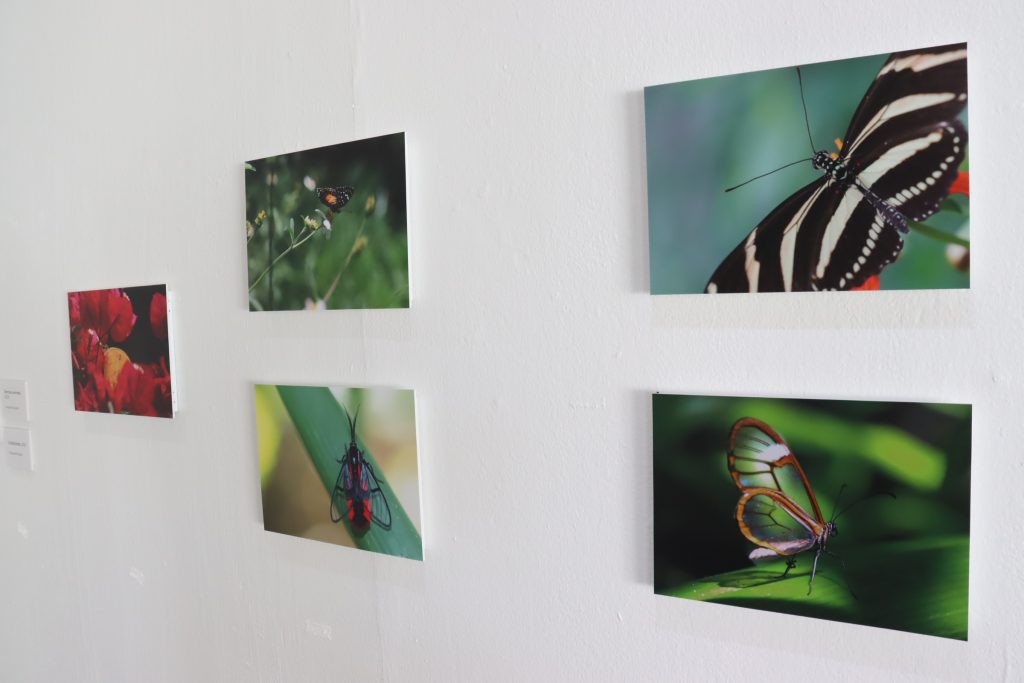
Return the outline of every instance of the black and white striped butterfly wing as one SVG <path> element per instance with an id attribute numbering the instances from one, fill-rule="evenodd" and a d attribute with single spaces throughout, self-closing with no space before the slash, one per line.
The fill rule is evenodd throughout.
<path id="1" fill-rule="evenodd" d="M 860 190 L 823 177 L 801 189 L 777 207 L 736 247 L 715 271 L 704 290 L 709 293 L 770 292 L 809 291 L 829 289 L 847 289 L 859 286 L 870 276 L 895 259 L 902 247 L 902 240 L 897 232 L 885 224 Z"/>
<path id="2" fill-rule="evenodd" d="M 827 178 L 801 189 L 771 212 L 721 264 L 705 287 L 707 292 L 747 292 L 852 289 L 860 286 L 896 259 L 904 245 L 899 231 L 906 231 L 906 219 L 921 221 L 934 213 L 947 195 L 966 153 L 967 131 L 957 117 L 966 105 L 966 44 L 895 53 L 885 61 L 852 118 L 839 159 L 849 170 L 843 181 Z"/>
<path id="3" fill-rule="evenodd" d="M 894 147 L 907 141 L 906 131 L 925 131 L 953 121 L 964 108 L 967 101 L 967 48 L 965 43 L 894 53 L 884 63 L 855 111 L 845 136 L 842 154 L 854 161 L 860 156 L 870 162 Z"/>
<path id="4" fill-rule="evenodd" d="M 705 287 L 706 293 L 726 293 L 788 291 L 805 283 L 793 283 L 793 274 L 803 272 L 802 268 L 794 268 L 798 241 L 806 245 L 806 240 L 797 239 L 805 228 L 809 229 L 822 218 L 822 213 L 830 202 L 819 201 L 823 194 L 827 199 L 833 196 L 823 178 L 806 185 L 777 206 L 720 264 Z M 800 253 L 801 263 L 809 257 L 805 246 Z"/>
<path id="5" fill-rule="evenodd" d="M 851 120 L 842 153 L 852 173 L 861 183 L 909 219 L 920 221 L 933 214 L 946 196 L 966 155 L 967 130 L 957 118 L 967 104 L 967 47 L 964 43 L 895 53 L 883 65 Z"/>
<path id="6" fill-rule="evenodd" d="M 888 147 L 883 153 L 866 161 L 854 158 L 851 166 L 860 168 L 856 171 L 859 182 L 911 220 L 920 221 L 932 215 L 947 196 L 966 154 L 967 131 L 961 122 L 955 118 L 929 127 L 907 131 L 904 140 Z"/>
<path id="7" fill-rule="evenodd" d="M 896 260 L 903 247 L 903 240 L 898 230 L 886 222 L 883 216 L 856 185 L 847 185 L 837 208 L 826 225 L 819 243 L 819 251 L 811 279 L 811 290 L 846 290 L 862 286 L 867 279 L 877 274 L 886 266 Z"/>

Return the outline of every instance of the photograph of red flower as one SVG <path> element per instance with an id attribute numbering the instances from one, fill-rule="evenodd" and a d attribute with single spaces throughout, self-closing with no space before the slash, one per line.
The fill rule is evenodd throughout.
<path id="1" fill-rule="evenodd" d="M 79 411 L 171 418 L 173 414 L 167 316 L 167 297 L 165 285 L 145 286 L 76 292 L 68 293 L 74 399 L 75 409 Z"/>

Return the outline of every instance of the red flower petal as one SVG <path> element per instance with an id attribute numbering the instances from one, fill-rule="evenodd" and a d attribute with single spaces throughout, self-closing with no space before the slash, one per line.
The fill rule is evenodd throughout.
<path id="1" fill-rule="evenodd" d="M 953 194 L 959 193 L 969 197 L 969 172 L 965 171 L 960 171 L 957 177 L 954 181 L 948 193 Z"/>
<path id="2" fill-rule="evenodd" d="M 111 339 L 116 342 L 121 342 L 129 336 L 134 326 L 136 319 L 130 300 L 121 289 L 110 289 L 79 292 L 69 294 L 69 313 L 72 326 L 76 328 L 91 329 L 95 330 L 101 342 L 108 343 Z"/>
<path id="3" fill-rule="evenodd" d="M 114 412 L 145 416 L 157 416 L 154 401 L 156 391 L 156 384 L 152 376 L 142 367 L 137 364 L 128 362 L 122 368 L 119 374 L 116 385 L 111 388 L 110 397 Z"/>
<path id="4" fill-rule="evenodd" d="M 114 342 L 123 342 L 131 333 L 137 318 L 132 308 L 131 301 L 126 294 L 117 290 L 111 290 L 119 292 L 119 296 L 111 296 L 108 300 L 108 311 L 111 320 L 110 337 Z"/>
<path id="5" fill-rule="evenodd" d="M 861 286 L 853 288 L 851 291 L 873 291 L 880 290 L 880 279 L 878 275 L 874 275 L 866 280 Z"/>
<path id="6" fill-rule="evenodd" d="M 157 338 L 163 340 L 167 339 L 167 302 L 164 294 L 158 292 L 153 295 L 151 300 L 149 313 L 151 326 L 154 334 Z"/>

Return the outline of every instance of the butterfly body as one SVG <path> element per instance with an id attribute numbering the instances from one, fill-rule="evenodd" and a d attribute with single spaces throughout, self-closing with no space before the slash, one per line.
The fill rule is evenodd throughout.
<path id="1" fill-rule="evenodd" d="M 386 530 L 391 529 L 391 516 L 387 499 L 382 490 L 372 467 L 357 444 L 355 436 L 355 427 L 358 417 L 358 410 L 355 419 L 350 421 L 351 440 L 342 459 L 338 461 L 341 466 L 331 498 L 331 518 L 333 522 L 338 522 L 347 517 L 350 528 L 359 536 L 370 530 L 371 522 Z"/>
<path id="2" fill-rule="evenodd" d="M 353 187 L 345 186 L 339 186 L 335 187 L 316 187 L 315 192 L 320 200 L 330 211 L 334 212 L 338 211 L 346 205 L 351 199 L 355 191 Z"/>
<path id="3" fill-rule="evenodd" d="M 812 166 L 823 174 L 778 205 L 718 266 L 704 290 L 710 293 L 730 292 L 853 290 L 899 257 L 909 220 L 920 221 L 935 213 L 948 192 L 966 155 L 967 130 L 957 117 L 966 105 L 966 45 L 960 44 L 892 54 L 883 65 L 858 106 L 837 154 L 817 150 L 811 157 Z"/>
<path id="4" fill-rule="evenodd" d="M 788 558 L 786 573 L 795 565 L 795 556 L 805 552 L 813 552 L 814 558 L 809 588 L 810 592 L 820 555 L 827 552 L 827 544 L 831 537 L 839 534 L 834 520 L 825 520 L 809 482 L 798 460 L 781 435 L 765 423 L 755 418 L 745 417 L 737 421 L 731 429 L 727 459 L 730 473 L 741 494 L 735 513 L 741 533 L 757 546 L 748 556 L 754 562 L 780 558 Z"/>

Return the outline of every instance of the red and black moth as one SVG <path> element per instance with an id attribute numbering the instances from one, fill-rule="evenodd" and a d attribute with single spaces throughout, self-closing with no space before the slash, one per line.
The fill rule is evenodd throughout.
<path id="1" fill-rule="evenodd" d="M 350 440 L 343 458 L 338 461 L 341 466 L 331 498 L 331 518 L 333 522 L 338 522 L 347 517 L 351 529 L 357 534 L 363 535 L 370 529 L 371 521 L 386 531 L 391 529 L 391 515 L 388 502 L 375 475 L 373 468 L 366 459 L 356 440 L 356 427 L 359 409 L 357 408 L 354 419 L 349 417 L 346 409 L 350 432 Z"/>

